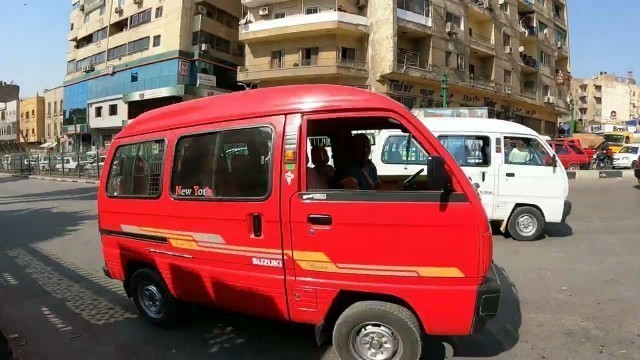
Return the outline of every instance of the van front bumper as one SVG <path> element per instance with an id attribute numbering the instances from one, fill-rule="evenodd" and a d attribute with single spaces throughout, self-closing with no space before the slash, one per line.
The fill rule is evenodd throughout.
<path id="1" fill-rule="evenodd" d="M 476 302 L 476 307 L 473 325 L 473 331 L 474 333 L 482 330 L 488 321 L 496 316 L 498 312 L 501 294 L 501 288 L 499 279 L 495 269 L 496 265 L 492 263 L 486 275 L 485 275 L 483 283 L 478 288 L 478 292 Z"/>
<path id="2" fill-rule="evenodd" d="M 566 221 L 566 220 L 571 213 L 572 209 L 572 204 L 569 200 L 565 200 L 564 203 L 563 211 L 562 216 L 561 223 L 565 223 Z"/>

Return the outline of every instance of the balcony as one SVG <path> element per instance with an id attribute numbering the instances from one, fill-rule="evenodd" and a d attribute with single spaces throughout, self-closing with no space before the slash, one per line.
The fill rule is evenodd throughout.
<path id="1" fill-rule="evenodd" d="M 398 22 L 397 25 L 402 31 L 411 32 L 421 32 L 423 33 L 431 31 L 432 23 L 432 19 L 430 16 L 430 9 L 426 7 L 424 1 L 414 0 L 397 0 L 397 18 Z"/>
<path id="2" fill-rule="evenodd" d="M 558 53 L 557 59 L 559 60 L 568 59 L 569 55 L 569 51 L 566 42 L 559 41 L 554 44 L 557 49 Z"/>
<path id="3" fill-rule="evenodd" d="M 276 4 L 289 1 L 290 0 L 241 0 L 241 5 L 242 5 L 248 8 L 254 8 L 269 5 Z"/>
<path id="4" fill-rule="evenodd" d="M 367 78 L 368 72 L 366 62 L 352 59 L 321 59 L 313 58 L 292 62 L 287 62 L 279 60 L 273 60 L 264 64 L 249 65 L 238 69 L 238 81 L 243 82 L 261 80 L 282 80 L 292 78 L 300 79 L 305 78 L 331 78 L 336 77 Z"/>
<path id="5" fill-rule="evenodd" d="M 394 71 L 399 77 L 405 80 L 415 80 L 416 78 L 425 79 L 436 79 L 437 75 L 433 70 L 430 64 L 420 65 L 419 54 L 411 51 L 401 49 L 397 51 L 396 58 L 396 65 Z"/>
<path id="6" fill-rule="evenodd" d="M 526 74 L 534 73 L 538 72 L 540 68 L 540 64 L 539 63 L 534 57 L 530 56 L 525 53 L 521 53 L 520 55 L 520 59 L 519 63 L 522 69 L 522 72 Z"/>
<path id="7" fill-rule="evenodd" d="M 601 89 L 599 90 L 596 89 L 594 92 L 594 97 L 597 98 L 602 98 L 602 91 Z"/>
<path id="8" fill-rule="evenodd" d="M 502 84 L 496 83 L 495 86 L 496 91 L 500 93 L 507 94 L 511 94 L 512 92 L 512 86 L 509 84 Z"/>
<path id="9" fill-rule="evenodd" d="M 519 31 L 519 37 L 521 41 L 521 43 L 528 43 L 535 42 L 540 39 L 539 34 L 539 30 L 537 27 L 529 26 L 520 26 Z"/>
<path id="10" fill-rule="evenodd" d="M 239 40 L 249 43 L 254 41 L 269 40 L 280 40 L 296 38 L 312 35 L 361 35 L 363 36 L 369 32 L 369 20 L 367 17 L 349 13 L 337 11 L 329 11 L 306 15 L 296 15 L 278 19 L 265 20 L 239 26 Z"/>
<path id="11" fill-rule="evenodd" d="M 518 9 L 521 9 L 529 11 L 534 11 L 534 0 L 518 0 Z"/>
<path id="12" fill-rule="evenodd" d="M 229 28 L 207 16 L 202 14 L 199 14 L 193 17 L 192 26 L 192 32 L 203 30 L 208 32 L 212 34 L 215 34 L 226 39 L 234 39 L 238 34 L 237 30 Z"/>
<path id="13" fill-rule="evenodd" d="M 535 89 L 527 88 L 523 88 L 520 93 L 520 95 L 526 99 L 534 101 L 538 101 L 538 93 Z"/>
<path id="14" fill-rule="evenodd" d="M 477 51 L 473 53 L 479 57 L 488 56 L 495 56 L 495 45 L 490 37 L 475 33 L 470 34 L 470 45 L 472 49 Z"/>
<path id="15" fill-rule="evenodd" d="M 482 76 L 473 74 L 469 74 L 469 84 L 473 87 L 492 91 L 496 89 L 496 86 L 494 81 L 489 78 L 491 77 L 486 76 Z"/>
<path id="16" fill-rule="evenodd" d="M 491 19 L 491 10 L 492 12 L 491 2 L 488 0 L 468 0 L 470 12 L 469 17 L 476 16 L 479 18 L 487 19 L 487 20 Z"/>

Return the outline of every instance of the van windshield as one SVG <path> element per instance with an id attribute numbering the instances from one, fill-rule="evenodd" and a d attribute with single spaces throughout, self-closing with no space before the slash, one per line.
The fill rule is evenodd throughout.
<path id="1" fill-rule="evenodd" d="M 624 143 L 625 139 L 625 136 L 621 134 L 605 134 L 604 137 L 605 141 L 611 143 L 615 143 L 620 144 Z"/>

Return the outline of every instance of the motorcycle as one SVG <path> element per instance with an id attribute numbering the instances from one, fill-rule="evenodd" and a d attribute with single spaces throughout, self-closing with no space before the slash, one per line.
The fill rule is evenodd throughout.
<path id="1" fill-rule="evenodd" d="M 612 158 L 612 154 L 611 150 L 607 148 L 608 149 L 602 149 L 595 152 L 590 165 L 590 169 L 595 170 L 601 170 L 612 169 L 613 165 Z"/>

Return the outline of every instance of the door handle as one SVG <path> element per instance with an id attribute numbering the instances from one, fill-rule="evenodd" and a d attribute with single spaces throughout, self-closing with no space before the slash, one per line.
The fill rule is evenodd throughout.
<path id="1" fill-rule="evenodd" d="M 309 214 L 307 220 L 309 224 L 315 225 L 319 225 L 328 226 L 332 225 L 332 217 L 329 215 L 323 215 L 311 214 L 310 216 Z"/>
<path id="2" fill-rule="evenodd" d="M 486 172 L 482 171 L 484 172 L 481 172 L 482 178 L 482 182 L 485 182 L 486 176 Z"/>
<path id="3" fill-rule="evenodd" d="M 262 235 L 262 225 L 261 216 L 258 214 L 251 214 L 252 220 L 253 236 L 259 239 Z"/>
<path id="4" fill-rule="evenodd" d="M 506 173 L 506 177 L 515 177 L 515 174 L 513 173 Z"/>

